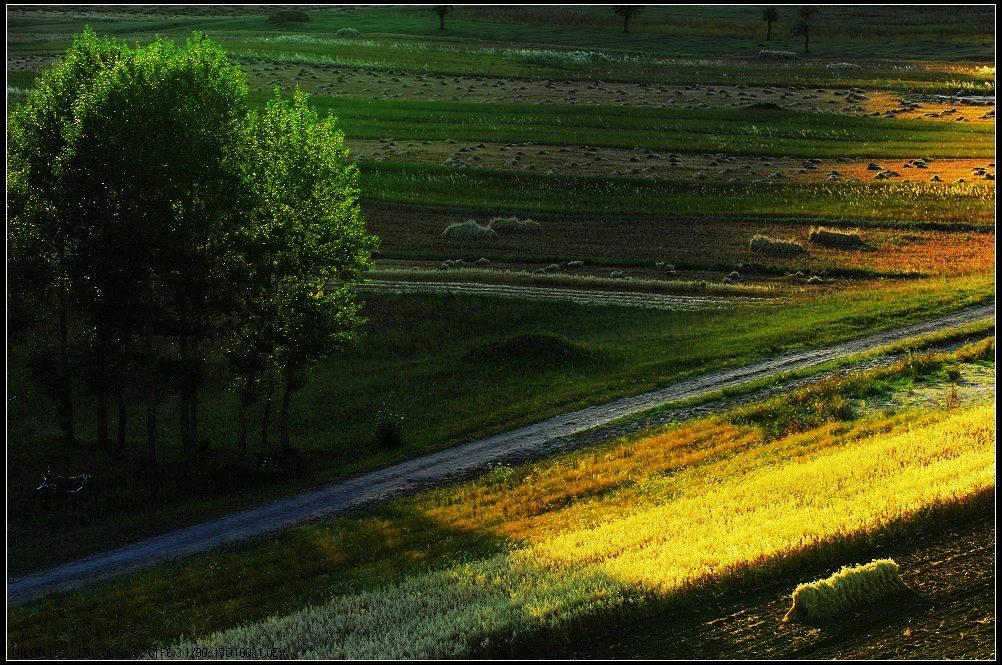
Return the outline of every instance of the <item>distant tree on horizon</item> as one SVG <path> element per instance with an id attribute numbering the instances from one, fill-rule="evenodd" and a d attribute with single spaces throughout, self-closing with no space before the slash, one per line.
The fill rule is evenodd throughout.
<path id="1" fill-rule="evenodd" d="M 798 10 L 798 20 L 794 28 L 794 34 L 803 36 L 805 41 L 804 44 L 804 53 L 810 53 L 809 48 L 810 36 L 812 25 L 812 21 L 818 12 L 818 8 L 814 6 L 801 6 Z"/>
<path id="2" fill-rule="evenodd" d="M 773 23 L 779 20 L 779 13 L 777 8 L 770 7 L 763 10 L 762 15 L 762 20 L 767 22 L 767 41 L 771 41 L 771 31 Z"/>
<path id="3" fill-rule="evenodd" d="M 441 31 L 445 30 L 445 16 L 455 10 L 453 5 L 441 5 L 439 6 L 434 6 L 433 10 L 438 16 L 440 20 L 440 24 L 439 29 Z"/>
<path id="4" fill-rule="evenodd" d="M 614 14 L 623 18 L 624 22 L 624 33 L 629 33 L 629 21 L 644 11 L 642 6 L 614 6 L 612 10 Z"/>

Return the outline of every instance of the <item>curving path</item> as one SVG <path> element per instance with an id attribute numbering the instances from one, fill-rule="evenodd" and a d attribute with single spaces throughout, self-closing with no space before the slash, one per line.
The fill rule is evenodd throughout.
<path id="1" fill-rule="evenodd" d="M 546 450 L 551 442 L 669 402 L 700 397 L 713 392 L 793 371 L 812 367 L 846 356 L 869 351 L 893 342 L 994 317 L 995 304 L 987 304 L 909 326 L 822 348 L 788 353 L 747 366 L 723 370 L 686 380 L 661 389 L 589 407 L 521 428 L 477 440 L 334 483 L 261 506 L 68 563 L 50 569 L 8 580 L 8 606 L 51 593 L 65 591 L 179 557 L 191 555 L 313 520 L 328 518 L 401 494 L 470 475 L 497 463 L 525 458 L 528 453 Z"/>

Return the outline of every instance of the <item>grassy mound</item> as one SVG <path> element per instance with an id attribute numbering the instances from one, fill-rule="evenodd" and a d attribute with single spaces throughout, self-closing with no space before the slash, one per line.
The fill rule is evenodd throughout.
<path id="1" fill-rule="evenodd" d="M 541 232 L 541 225 L 537 222 L 531 219 L 522 219 L 512 216 L 510 217 L 495 217 L 490 220 L 489 227 L 498 233 L 535 234 Z"/>
<path id="2" fill-rule="evenodd" d="M 836 249 L 859 249 L 866 246 L 858 230 L 843 231 L 822 227 L 815 227 L 811 229 L 809 236 L 809 242 L 823 246 Z"/>
<path id="3" fill-rule="evenodd" d="M 471 359 L 499 362 L 508 362 L 512 361 L 523 362 L 528 361 L 548 364 L 578 362 L 592 359 L 598 356 L 598 350 L 590 346 L 572 341 L 565 337 L 551 333 L 527 333 L 513 336 L 496 343 L 473 351 L 470 355 Z"/>
<path id="4" fill-rule="evenodd" d="M 794 241 L 772 238 L 761 234 L 757 234 L 750 240 L 750 247 L 751 251 L 773 255 L 786 256 L 801 254 L 805 253 L 804 247 L 799 243 Z"/>
<path id="5" fill-rule="evenodd" d="M 861 607 L 906 588 L 901 578 L 898 564 L 891 559 L 882 559 L 866 564 L 843 568 L 829 578 L 799 585 L 793 593 L 793 604 L 783 621 L 795 619 L 812 621 L 827 619 L 857 607 Z"/>
<path id="6" fill-rule="evenodd" d="M 464 222 L 451 224 L 442 232 L 441 237 L 446 239 L 466 242 L 489 241 L 497 240 L 498 236 L 497 232 L 491 228 L 480 225 L 475 220 L 471 219 Z"/>

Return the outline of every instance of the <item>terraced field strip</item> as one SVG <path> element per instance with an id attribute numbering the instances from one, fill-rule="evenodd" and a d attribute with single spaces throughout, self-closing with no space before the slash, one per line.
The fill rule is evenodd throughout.
<path id="1" fill-rule="evenodd" d="M 994 302 L 902 328 L 818 349 L 788 353 L 743 367 L 719 371 L 671 385 L 666 388 L 593 406 L 527 426 L 433 453 L 254 508 L 32 574 L 8 580 L 8 605 L 15 605 L 46 594 L 68 590 L 176 558 L 201 552 L 310 521 L 329 518 L 402 494 L 467 477 L 497 464 L 526 456 L 526 452 L 545 448 L 547 443 L 668 402 L 689 399 L 792 371 L 812 367 L 846 356 L 861 353 L 916 336 L 994 317 Z"/>
<path id="2" fill-rule="evenodd" d="M 468 282 L 416 282 L 373 280 L 357 287 L 360 292 L 403 294 L 439 294 L 498 297 L 542 301 L 565 301 L 583 305 L 633 307 L 674 311 L 692 311 L 729 308 L 739 304 L 773 304 L 783 299 L 740 296 L 694 296 L 616 291 L 602 291 L 544 287 L 516 286 L 472 283 Z"/>

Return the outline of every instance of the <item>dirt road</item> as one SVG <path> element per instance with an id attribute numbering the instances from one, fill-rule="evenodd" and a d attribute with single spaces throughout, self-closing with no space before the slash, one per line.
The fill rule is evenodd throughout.
<path id="1" fill-rule="evenodd" d="M 527 426 L 474 441 L 351 478 L 264 505 L 28 575 L 8 580 L 8 606 L 50 593 L 68 590 L 175 558 L 187 556 L 313 520 L 328 518 L 402 494 L 476 474 L 495 464 L 539 455 L 560 439 L 669 402 L 688 399 L 793 371 L 813 367 L 848 355 L 857 354 L 918 335 L 954 327 L 994 316 L 994 304 L 963 310 L 950 315 L 820 349 L 788 353 L 752 365 L 715 372 L 668 386 L 662 389 L 593 406 Z"/>

